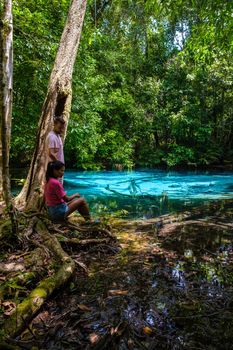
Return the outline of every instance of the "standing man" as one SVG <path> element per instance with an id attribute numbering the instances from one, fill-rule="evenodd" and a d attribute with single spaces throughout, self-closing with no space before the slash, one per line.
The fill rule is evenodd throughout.
<path id="1" fill-rule="evenodd" d="M 65 164 L 64 159 L 63 144 L 61 136 L 63 134 L 65 127 L 65 123 L 64 119 L 60 116 L 56 116 L 55 118 L 54 116 L 54 125 L 53 130 L 48 133 L 46 141 L 47 157 L 47 163 L 51 161 L 60 161 Z"/>
<path id="2" fill-rule="evenodd" d="M 46 152 L 47 158 L 46 167 L 47 169 L 47 164 L 52 161 L 59 161 L 65 164 L 64 159 L 63 142 L 61 136 L 63 134 L 65 127 L 65 122 L 62 116 L 55 116 L 54 119 L 54 125 L 53 130 L 48 133 L 46 140 Z M 63 184 L 63 177 L 59 179 L 60 183 Z"/>

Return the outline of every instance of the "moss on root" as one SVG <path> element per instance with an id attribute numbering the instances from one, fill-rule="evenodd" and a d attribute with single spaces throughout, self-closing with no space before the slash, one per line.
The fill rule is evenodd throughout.
<path id="1" fill-rule="evenodd" d="M 4 324 L 4 329 L 6 334 L 13 337 L 20 333 L 25 327 L 32 318 L 34 314 L 38 311 L 43 304 L 46 299 L 57 289 L 64 285 L 72 275 L 75 268 L 75 264 L 72 258 L 69 257 L 63 250 L 61 246 L 56 237 L 51 235 L 42 221 L 38 220 L 36 227 L 37 232 L 41 237 L 45 246 L 48 248 L 53 255 L 55 259 L 59 262 L 59 266 L 56 272 L 52 276 L 48 277 L 41 281 L 38 285 L 16 308 L 13 314 L 8 318 Z"/>

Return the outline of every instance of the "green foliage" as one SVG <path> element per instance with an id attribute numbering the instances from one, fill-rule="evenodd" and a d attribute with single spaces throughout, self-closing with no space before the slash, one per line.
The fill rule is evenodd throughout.
<path id="1" fill-rule="evenodd" d="M 207 0 L 199 2 L 179 0 L 169 1 L 149 0 L 145 2 L 117 0 L 113 2 L 97 1 L 97 13 L 94 9 L 94 2 L 89 2 L 73 79 L 73 102 L 71 118 L 65 148 L 67 165 L 84 169 L 110 168 L 120 164 L 124 168 L 139 166 L 151 167 L 163 164 L 170 166 L 225 164 L 233 160 L 232 148 L 233 132 L 232 97 L 233 74 L 232 53 L 233 34 L 232 2 Z M 69 0 L 47 2 L 43 0 L 37 1 L 14 1 L 15 48 L 14 97 L 12 152 L 12 162 L 20 164 L 29 162 L 33 149 L 38 119 L 47 87 L 47 83 L 69 4 Z"/>
<path id="2" fill-rule="evenodd" d="M 175 144 L 171 146 L 169 152 L 166 156 L 166 158 L 164 159 L 168 166 L 172 166 L 170 167 L 177 165 L 187 164 L 189 165 L 194 164 L 195 157 L 194 156 L 194 151 L 190 148 L 188 148 L 184 146 L 180 146 Z"/>
<path id="3" fill-rule="evenodd" d="M 46 93 L 49 76 L 54 59 L 66 16 L 66 12 L 69 4 L 69 0 L 55 1 L 55 0 L 47 2 L 43 0 L 36 1 L 30 0 L 21 0 L 13 2 L 14 32 L 14 103 L 13 112 L 11 157 L 19 163 L 27 164 L 30 161 L 35 143 L 36 132 L 44 98 Z"/>

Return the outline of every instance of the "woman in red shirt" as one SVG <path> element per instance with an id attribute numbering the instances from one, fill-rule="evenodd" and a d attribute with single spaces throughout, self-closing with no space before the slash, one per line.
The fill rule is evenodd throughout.
<path id="1" fill-rule="evenodd" d="M 77 210 L 83 217 L 87 221 L 91 220 L 88 205 L 84 198 L 81 198 L 80 194 L 76 193 L 68 197 L 62 185 L 58 179 L 63 177 L 65 169 L 65 165 L 59 161 L 54 162 L 49 162 L 48 165 L 46 175 L 46 181 L 44 193 L 45 197 L 45 201 L 48 209 L 48 214 L 51 220 L 56 221 L 63 221 L 73 212 Z"/>

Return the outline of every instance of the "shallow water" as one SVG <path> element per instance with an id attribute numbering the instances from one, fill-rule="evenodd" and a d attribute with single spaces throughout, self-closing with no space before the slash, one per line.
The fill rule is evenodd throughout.
<path id="1" fill-rule="evenodd" d="M 93 215 L 97 217 L 114 213 L 117 217 L 122 216 L 128 218 L 149 218 L 158 216 L 164 214 L 192 208 L 209 202 L 209 201 L 233 197 L 233 172 L 183 171 L 147 170 L 123 171 L 86 171 L 66 170 L 64 181 L 64 187 L 68 194 L 78 192 L 88 200 Z M 18 182 L 13 180 L 13 191 L 15 195 L 20 190 L 20 186 L 14 186 Z M 14 177 L 19 178 L 20 176 L 25 177 L 25 172 L 21 176 L 17 170 Z"/>
<path id="2" fill-rule="evenodd" d="M 222 173 L 212 172 L 183 172 L 173 171 L 151 170 L 123 171 L 92 171 L 80 172 L 67 170 L 65 176 L 64 186 L 69 194 L 79 191 L 87 199 L 94 214 L 98 215 L 111 212 L 117 212 L 118 216 L 123 214 L 127 217 L 136 218 L 148 218 L 175 211 L 187 209 L 214 200 L 233 197 L 233 172 L 227 172 Z"/>

